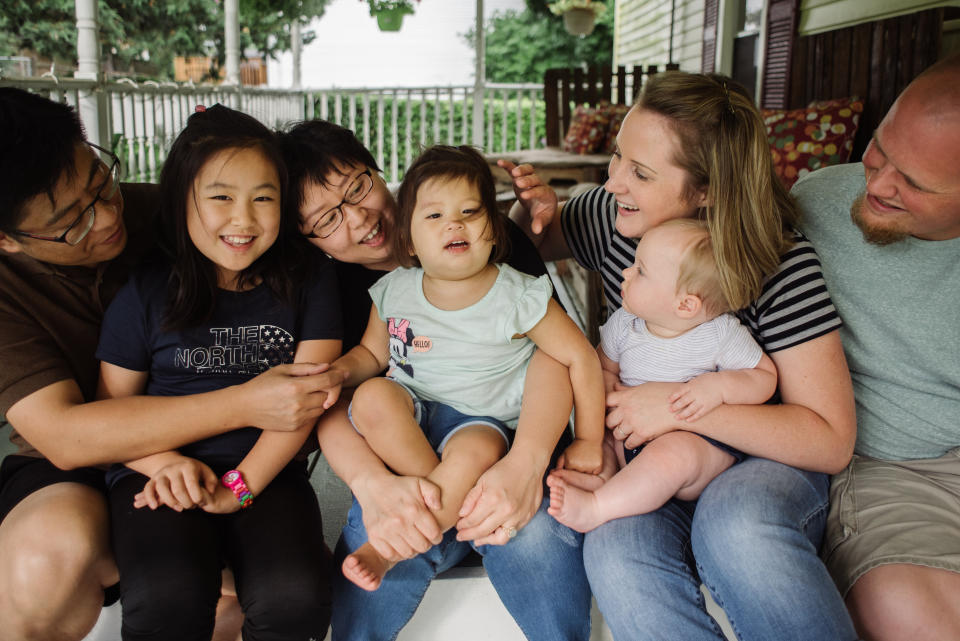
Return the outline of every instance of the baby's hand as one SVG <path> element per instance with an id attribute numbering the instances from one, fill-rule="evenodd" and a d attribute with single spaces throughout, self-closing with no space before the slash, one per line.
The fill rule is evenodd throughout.
<path id="1" fill-rule="evenodd" d="M 683 384 L 679 390 L 668 397 L 670 404 L 670 409 L 675 415 L 677 419 L 691 422 L 695 421 L 723 403 L 723 393 L 721 379 L 715 372 L 707 372 Z"/>
<path id="2" fill-rule="evenodd" d="M 602 441 L 595 441 L 576 438 L 566 449 L 561 457 L 560 466 L 565 469 L 571 469 L 589 474 L 598 474 L 603 466 L 603 452 Z"/>
<path id="3" fill-rule="evenodd" d="M 235 512 L 240 509 L 241 505 L 232 491 L 222 485 L 218 485 L 216 489 L 212 494 L 207 496 L 205 500 L 200 506 L 203 511 L 216 514 L 227 514 Z"/>
<path id="4" fill-rule="evenodd" d="M 134 508 L 148 507 L 154 510 L 163 505 L 167 506 L 177 511 L 194 508 L 200 505 L 218 485 L 218 478 L 207 465 L 195 459 L 182 457 L 157 471 L 146 483 L 143 490 L 134 497 Z"/>

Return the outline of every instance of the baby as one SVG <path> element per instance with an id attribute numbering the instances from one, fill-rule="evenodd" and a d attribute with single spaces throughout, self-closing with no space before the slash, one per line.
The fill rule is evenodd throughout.
<path id="1" fill-rule="evenodd" d="M 704 222 L 678 218 L 648 231 L 638 243 L 634 264 L 623 270 L 622 305 L 601 328 L 600 356 L 607 394 L 618 383 L 632 387 L 647 382 L 684 382 L 683 388 L 670 396 L 671 410 L 679 421 L 695 421 L 721 404 L 761 404 L 775 392 L 777 378 L 775 366 L 749 333 L 730 312 L 720 286 L 710 236 Z M 605 438 L 604 468 L 599 476 L 563 469 L 553 471 L 546 481 L 550 487 L 550 513 L 561 523 L 584 533 L 612 519 L 655 511 L 672 497 L 688 501 L 697 498 L 711 480 L 744 456 L 739 451 L 690 431 L 673 431 L 659 436 L 636 450 L 625 452 L 613 437 L 627 438 L 618 427 Z"/>

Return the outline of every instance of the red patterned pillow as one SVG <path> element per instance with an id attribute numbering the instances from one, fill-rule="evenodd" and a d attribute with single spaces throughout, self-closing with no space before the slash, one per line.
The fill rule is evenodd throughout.
<path id="1" fill-rule="evenodd" d="M 598 153 L 611 154 L 615 151 L 616 145 L 616 139 L 625 116 L 629 110 L 630 106 L 623 104 L 607 104 L 606 108 L 609 114 L 609 123 L 606 135 L 603 144 Z"/>
<path id="2" fill-rule="evenodd" d="M 580 105 L 575 108 L 570 125 L 563 142 L 562 147 L 564 151 L 580 154 L 589 154 L 598 153 L 603 145 L 610 118 L 602 104 L 596 108 Z"/>
<path id="3" fill-rule="evenodd" d="M 811 102 L 806 109 L 784 110 L 761 110 L 766 126 L 773 161 L 776 172 L 788 190 L 799 177 L 822 167 L 844 163 L 849 159 L 864 102 L 856 97 Z"/>

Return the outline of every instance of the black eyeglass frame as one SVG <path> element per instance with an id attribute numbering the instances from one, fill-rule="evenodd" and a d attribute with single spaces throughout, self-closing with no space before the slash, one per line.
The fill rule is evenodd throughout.
<path id="1" fill-rule="evenodd" d="M 362 202 L 371 192 L 374 184 L 372 171 L 369 167 L 355 177 L 349 184 L 344 197 L 338 205 L 325 211 L 318 219 L 309 232 L 303 236 L 313 238 L 324 239 L 329 237 L 338 230 L 342 223 L 344 217 L 342 209 L 343 204 L 356 205 Z M 339 212 L 339 216 L 336 222 L 328 233 L 321 235 L 316 233 L 316 228 L 327 215 L 334 211 Z M 363 175 L 369 177 L 369 187 L 359 196 L 354 201 L 348 200 L 351 189 L 357 181 L 362 179 Z"/>
<path id="2" fill-rule="evenodd" d="M 86 142 L 86 144 L 110 157 L 111 162 L 108 166 L 98 155 L 97 162 L 108 167 L 107 178 L 99 185 L 95 198 L 86 206 L 81 208 L 79 214 L 67 227 L 61 235 L 55 237 L 14 230 L 10 233 L 23 237 L 50 242 L 64 243 L 70 246 L 75 246 L 82 242 L 94 225 L 96 216 L 96 204 L 101 201 L 109 201 L 116 195 L 122 174 L 120 159 L 112 152 L 93 143 Z M 68 241 L 66 237 L 80 221 L 84 219 L 89 210 L 90 217 L 87 229 L 73 242 Z M 112 180 L 113 186 L 111 194 L 105 196 L 103 191 Z"/>

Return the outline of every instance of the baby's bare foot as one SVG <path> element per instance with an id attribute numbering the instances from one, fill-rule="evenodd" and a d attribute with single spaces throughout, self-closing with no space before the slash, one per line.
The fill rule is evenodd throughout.
<path id="1" fill-rule="evenodd" d="M 342 571 L 345 577 L 362 589 L 369 591 L 374 591 L 378 589 L 386 572 L 390 570 L 394 564 L 382 558 L 369 543 L 366 543 L 345 558 L 342 565 Z"/>
<path id="2" fill-rule="evenodd" d="M 550 488 L 550 504 L 548 511 L 557 521 L 579 532 L 589 532 L 607 520 L 600 517 L 596 497 L 592 491 L 586 491 L 569 484 L 555 472 L 547 477 L 547 483 Z"/>

